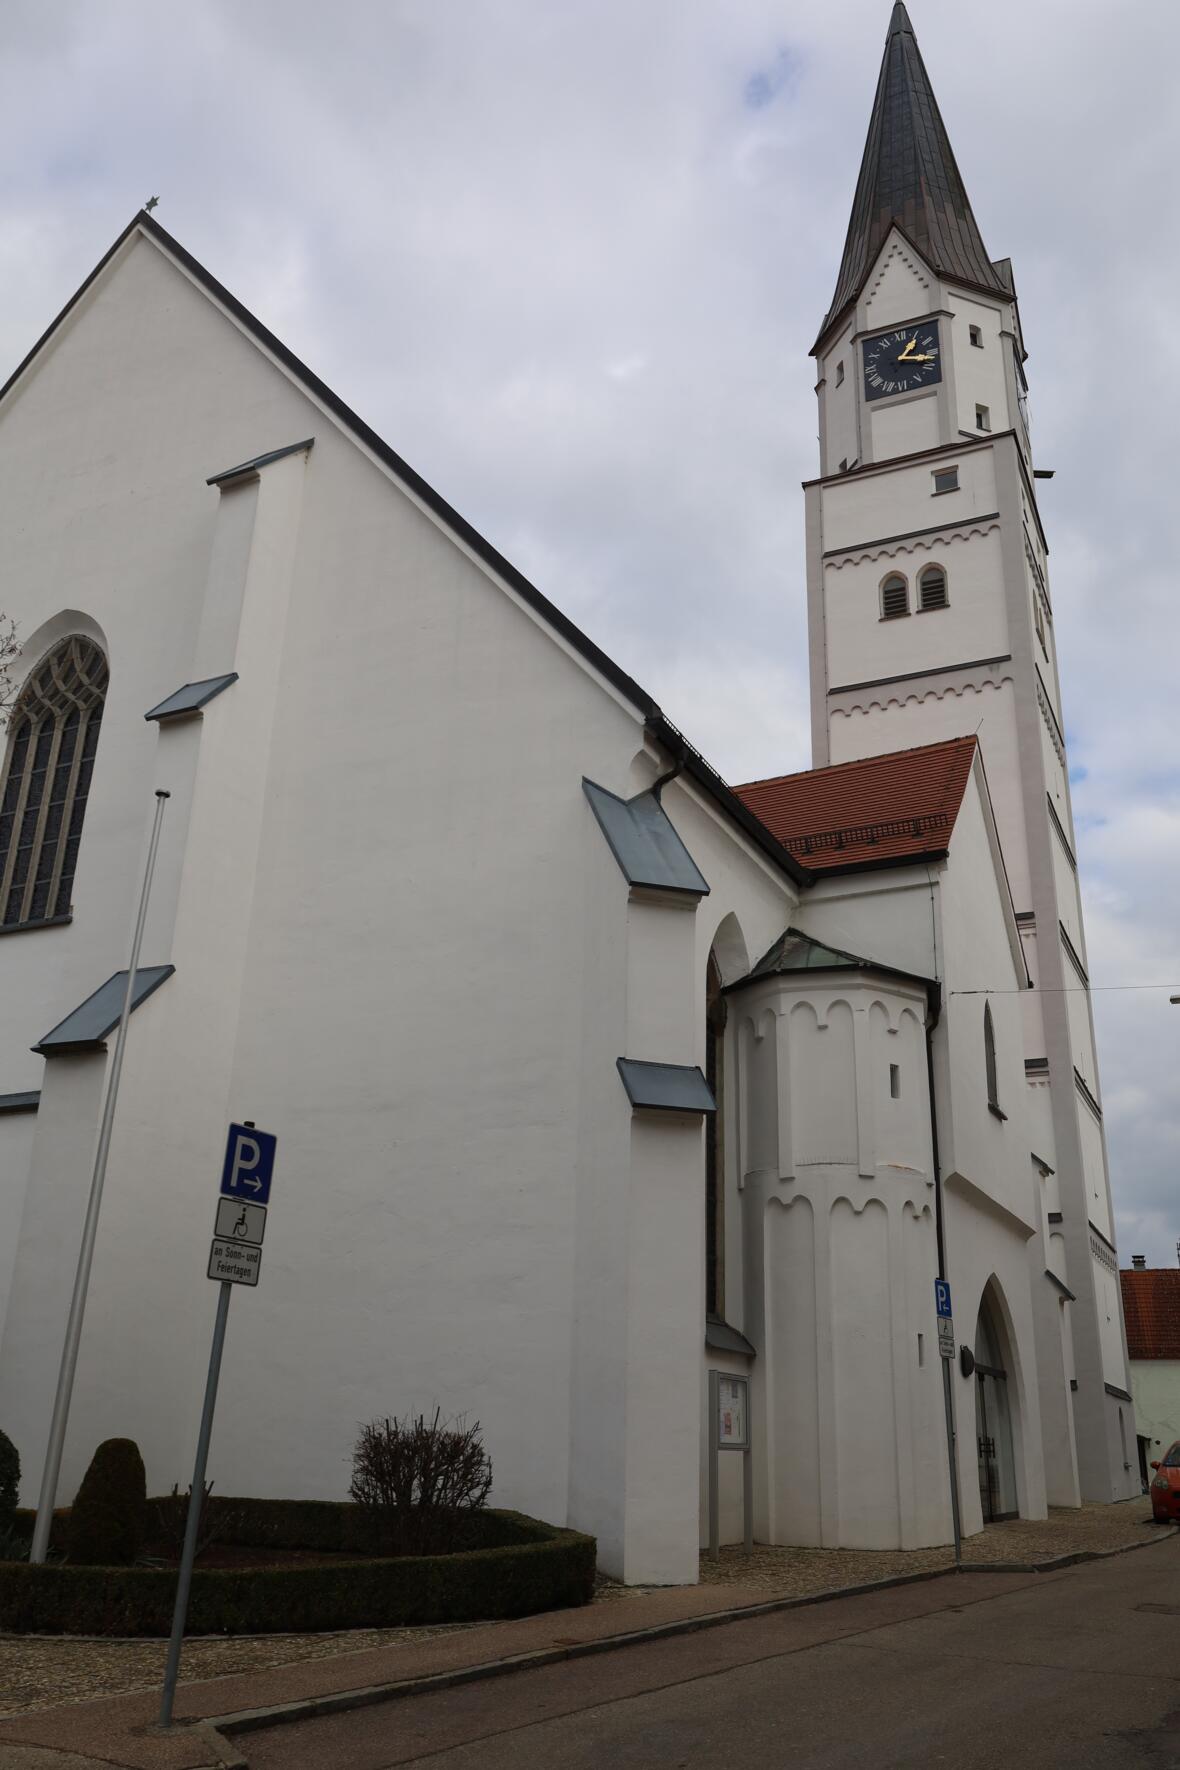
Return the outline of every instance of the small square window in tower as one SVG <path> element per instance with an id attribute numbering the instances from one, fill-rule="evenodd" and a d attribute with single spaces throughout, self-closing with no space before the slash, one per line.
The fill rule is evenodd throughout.
<path id="1" fill-rule="evenodd" d="M 981 328 L 976 325 L 969 326 L 970 344 L 974 347 L 983 349 L 983 340 Z"/>
<path id="2" fill-rule="evenodd" d="M 881 588 L 881 618 L 887 620 L 910 614 L 908 594 L 908 584 L 906 578 L 899 574 L 891 574 L 884 579 Z"/>
<path id="3" fill-rule="evenodd" d="M 991 430 L 989 408 L 984 405 L 977 404 L 975 410 L 976 428 L 983 430 Z"/>
<path id="4" fill-rule="evenodd" d="M 933 475 L 933 495 L 957 491 L 959 487 L 959 476 L 957 466 L 935 471 Z"/>
<path id="5" fill-rule="evenodd" d="M 836 386 L 840 386 L 843 382 L 845 378 L 845 368 L 844 361 L 840 360 L 837 364 L 836 373 Z"/>
<path id="6" fill-rule="evenodd" d="M 937 565 L 929 565 L 923 569 L 919 575 L 919 608 L 923 611 L 947 608 L 949 602 L 946 576 L 942 567 Z"/>

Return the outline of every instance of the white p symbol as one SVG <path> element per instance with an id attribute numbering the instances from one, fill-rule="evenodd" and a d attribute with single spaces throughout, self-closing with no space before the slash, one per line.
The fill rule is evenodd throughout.
<path id="1" fill-rule="evenodd" d="M 261 1157 L 261 1147 L 254 1139 L 241 1135 L 237 1138 L 229 1183 L 229 1191 L 238 1187 L 240 1173 L 244 1184 L 249 1184 L 256 1191 L 260 1189 L 261 1183 L 257 1178 L 249 1179 L 247 1173 L 257 1167 Z"/>

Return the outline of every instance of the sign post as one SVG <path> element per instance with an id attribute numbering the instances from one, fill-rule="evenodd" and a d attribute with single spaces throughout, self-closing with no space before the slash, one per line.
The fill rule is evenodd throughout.
<path id="1" fill-rule="evenodd" d="M 749 1555 L 753 1546 L 753 1469 L 751 1451 L 749 1408 L 749 1379 L 744 1376 L 732 1376 L 716 1370 L 709 1370 L 709 1555 L 715 1561 L 719 1555 L 719 1452 L 723 1449 L 741 1451 L 743 1459 L 743 1530 L 744 1550 Z"/>
<path id="2" fill-rule="evenodd" d="M 941 1277 L 935 1280 L 935 1294 L 939 1352 L 942 1369 L 955 1557 L 956 1569 L 961 1569 L 961 1526 L 951 1370 L 955 1349 L 951 1293 L 949 1283 Z"/>
<path id="3" fill-rule="evenodd" d="M 230 1125 L 207 1274 L 220 1283 L 204 1400 L 200 1422 L 158 1724 L 163 1729 L 171 1726 L 199 1523 L 205 1495 L 205 1476 L 232 1286 L 237 1283 L 257 1286 L 277 1138 L 247 1123 Z"/>

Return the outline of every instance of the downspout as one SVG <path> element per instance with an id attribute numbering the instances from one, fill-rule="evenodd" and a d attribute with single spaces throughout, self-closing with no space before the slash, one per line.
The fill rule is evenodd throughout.
<path id="1" fill-rule="evenodd" d="M 661 802 L 662 789 L 673 781 L 684 771 L 685 763 L 683 758 L 675 762 L 674 766 L 656 779 L 648 790 L 657 802 Z"/>
<path id="2" fill-rule="evenodd" d="M 946 1271 L 944 1220 L 934 1069 L 933 1036 L 941 1017 L 942 1001 L 941 984 L 931 983 L 928 987 L 928 1015 L 925 1029 L 933 1179 L 935 1191 L 937 1251 L 938 1255 L 938 1278 L 945 1279 Z"/>
<path id="3" fill-rule="evenodd" d="M 942 1002 L 942 984 L 932 982 L 928 986 L 928 1009 L 926 1039 L 932 1166 L 935 1191 L 938 1280 L 946 1280 L 946 1262 L 943 1202 L 939 1151 L 933 1046 L 933 1034 L 941 1016 Z M 948 1465 L 956 1571 L 962 1571 L 961 1545 L 962 1535 L 956 1430 L 953 1397 L 952 1360 L 943 1358 L 940 1352 L 947 1442 Z"/>

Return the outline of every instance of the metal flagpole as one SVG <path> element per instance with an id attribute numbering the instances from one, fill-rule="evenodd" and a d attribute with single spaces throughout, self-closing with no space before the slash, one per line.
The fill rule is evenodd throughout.
<path id="1" fill-rule="evenodd" d="M 203 1507 L 205 1475 L 230 1301 L 234 1284 L 225 1280 L 220 1285 L 203 1408 L 201 1417 L 172 1624 L 158 1724 L 163 1729 L 171 1725 L 199 1522 Z"/>
<path id="2" fill-rule="evenodd" d="M 129 961 L 127 982 L 108 1083 L 59 1372 L 30 1556 L 31 1563 L 44 1562 L 47 1553 L 75 1373 L 124 1052 L 148 904 L 165 804 L 171 794 L 162 789 L 156 791 L 156 809 Z"/>

